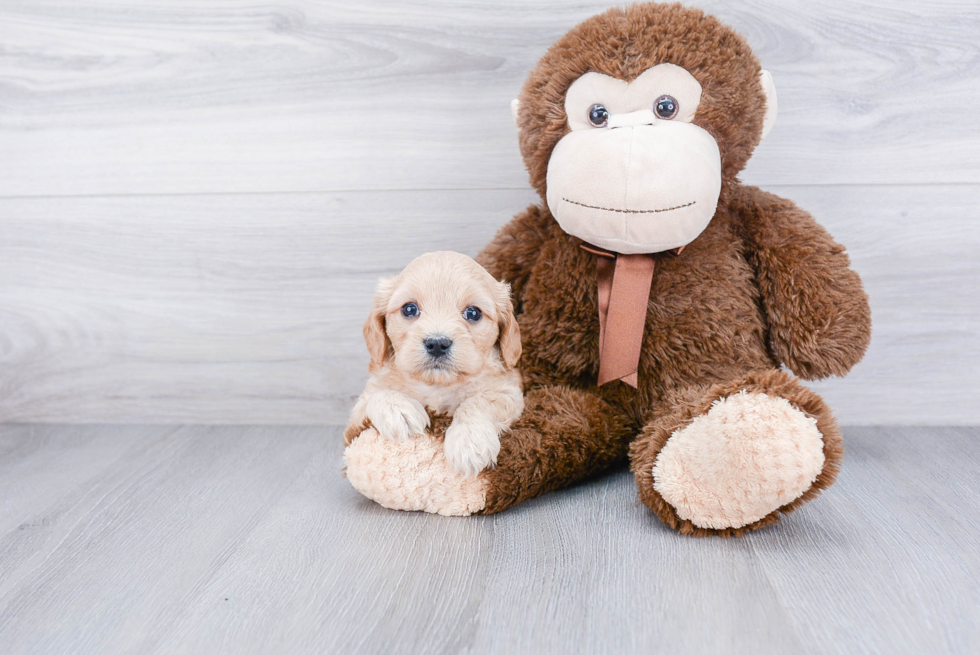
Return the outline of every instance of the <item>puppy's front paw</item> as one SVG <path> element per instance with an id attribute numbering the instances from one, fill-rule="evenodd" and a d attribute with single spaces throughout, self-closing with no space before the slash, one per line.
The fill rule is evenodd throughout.
<path id="1" fill-rule="evenodd" d="M 381 392 L 372 397 L 368 411 L 368 418 L 381 436 L 395 440 L 406 440 L 414 436 L 423 434 L 429 425 L 429 417 L 424 407 L 419 401 L 397 392 Z"/>
<path id="2" fill-rule="evenodd" d="M 488 421 L 474 421 L 466 422 L 454 420 L 445 433 L 444 452 L 447 459 L 456 470 L 464 475 L 474 477 L 487 467 L 495 464 L 500 448 L 499 435 L 494 425 Z"/>

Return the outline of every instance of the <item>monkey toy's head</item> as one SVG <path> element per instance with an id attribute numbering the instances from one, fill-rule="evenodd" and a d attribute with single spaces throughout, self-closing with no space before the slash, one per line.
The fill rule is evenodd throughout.
<path id="1" fill-rule="evenodd" d="M 531 73 L 513 107 L 520 131 L 520 147 L 533 184 L 564 231 L 596 246 L 623 254 L 656 253 L 691 243 L 711 221 L 724 188 L 734 183 L 753 150 L 775 121 L 776 99 L 772 81 L 742 37 L 713 17 L 678 4 L 643 4 L 607 11 L 580 24 L 554 44 Z"/>

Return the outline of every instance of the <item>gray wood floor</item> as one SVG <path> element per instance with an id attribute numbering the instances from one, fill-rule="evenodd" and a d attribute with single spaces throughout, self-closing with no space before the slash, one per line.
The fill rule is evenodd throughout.
<path id="1" fill-rule="evenodd" d="M 846 428 L 848 454 L 837 486 L 776 527 L 739 540 L 681 538 L 666 530 L 637 502 L 630 474 L 619 472 L 525 504 L 499 516 L 458 519 L 387 511 L 356 495 L 341 475 L 339 429 L 326 427 L 82 426 L 0 425 L 0 650 L 4 653 L 486 653 L 658 652 L 671 653 L 975 653 L 980 639 L 980 490 L 975 469 L 980 457 L 980 428 Z"/>

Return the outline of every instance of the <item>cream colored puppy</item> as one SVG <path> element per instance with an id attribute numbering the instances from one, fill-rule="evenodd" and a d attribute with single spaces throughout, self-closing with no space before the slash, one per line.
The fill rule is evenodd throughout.
<path id="1" fill-rule="evenodd" d="M 409 264 L 397 277 L 379 281 L 372 311 L 364 326 L 364 335 L 371 357 L 369 382 L 355 406 L 344 438 L 348 444 L 368 426 L 373 426 L 381 436 L 400 441 L 424 433 L 430 422 L 426 409 L 451 416 L 453 420 L 445 435 L 444 454 L 452 466 L 463 475 L 474 476 L 495 462 L 500 449 L 499 435 L 523 412 L 523 397 L 520 373 L 514 369 L 521 353 L 520 335 L 510 298 L 509 284 L 498 282 L 470 257 L 454 252 L 438 252 L 422 255 Z"/>

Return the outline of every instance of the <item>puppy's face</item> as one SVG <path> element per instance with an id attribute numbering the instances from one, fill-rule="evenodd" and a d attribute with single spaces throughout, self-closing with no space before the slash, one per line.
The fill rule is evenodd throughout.
<path id="1" fill-rule="evenodd" d="M 454 252 L 437 252 L 420 256 L 395 278 L 381 281 L 374 302 L 374 309 L 364 328 L 365 338 L 372 355 L 372 369 L 388 362 L 403 374 L 429 384 L 450 384 L 502 361 L 507 369 L 515 366 L 520 354 L 520 339 L 507 284 L 498 282 L 471 258 Z"/>

